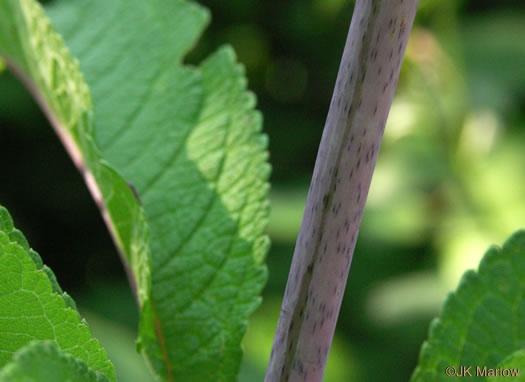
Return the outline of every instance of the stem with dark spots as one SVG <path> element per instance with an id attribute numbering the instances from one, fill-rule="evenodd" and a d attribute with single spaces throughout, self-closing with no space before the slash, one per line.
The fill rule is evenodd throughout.
<path id="1" fill-rule="evenodd" d="M 366 199 L 398 77 L 404 52 L 419 0 L 357 0 L 316 162 L 300 232 L 297 242 L 265 380 L 269 382 L 300 381 L 321 381 L 329 352 Z"/>

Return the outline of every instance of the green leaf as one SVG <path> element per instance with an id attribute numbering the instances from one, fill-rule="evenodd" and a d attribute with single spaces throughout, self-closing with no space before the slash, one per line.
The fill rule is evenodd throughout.
<path id="1" fill-rule="evenodd" d="M 126 181 L 103 159 L 94 141 L 93 106 L 88 88 L 79 70 L 77 61 L 73 59 L 64 44 L 62 39 L 54 30 L 39 4 L 33 0 L 5 0 L 0 3 L 0 57 L 7 65 L 26 85 L 47 115 L 76 165 L 84 177 L 122 255 L 126 267 L 131 266 L 130 273 L 136 286 L 139 302 L 144 301 L 149 295 L 149 233 L 143 210 Z"/>
<path id="2" fill-rule="evenodd" d="M 508 381 L 510 377 L 515 377 L 511 380 L 514 382 L 525 382 L 525 351 L 524 349 L 515 352 L 501 362 L 499 366 L 495 369 L 493 373 L 496 374 L 497 372 L 497 376 L 487 378 L 487 381 L 492 382 L 503 382 Z M 484 374 L 489 374 L 488 372 Z"/>
<path id="3" fill-rule="evenodd" d="M 86 363 L 70 355 L 63 353 L 55 343 L 48 341 L 33 341 L 24 347 L 15 354 L 14 360 L 5 366 L 0 372 L 0 382 L 39 382 L 43 381 L 64 382 L 109 382 L 109 380 L 104 374 L 98 373 L 88 367 Z"/>
<path id="4" fill-rule="evenodd" d="M 480 264 L 478 272 L 470 271 L 466 272 L 456 292 L 449 295 L 444 304 L 440 317 L 432 322 L 429 337 L 422 347 L 418 365 L 411 380 L 428 382 L 446 380 L 450 378 L 445 375 L 446 368 L 450 366 L 455 368 L 472 366 L 472 376 L 469 380 L 484 380 L 485 376 L 475 375 L 476 367 L 496 368 L 504 359 L 516 351 L 525 347 L 525 231 L 518 231 L 505 242 L 502 248 L 492 247 L 485 255 Z"/>
<path id="5" fill-rule="evenodd" d="M 269 244 L 263 233 L 268 214 L 267 189 L 268 169 L 265 137 L 261 133 L 261 115 L 253 110 L 256 98 L 246 91 L 246 80 L 230 48 L 222 48 L 197 67 L 182 66 L 183 56 L 195 43 L 209 17 L 207 10 L 189 1 L 98 1 L 62 2 L 48 11 L 72 52 L 80 59 L 82 70 L 92 91 L 95 105 L 97 141 L 106 158 L 134 185 L 144 206 L 152 237 L 152 298 L 142 311 L 140 346 L 147 354 L 155 370 L 169 380 L 194 381 L 232 381 L 237 373 L 241 357 L 240 342 L 247 326 L 247 317 L 259 303 L 259 295 L 267 276 L 262 263 Z"/>
<path id="6" fill-rule="evenodd" d="M 267 273 L 263 263 L 269 242 L 263 231 L 268 217 L 267 184 L 269 172 L 266 137 L 260 134 L 262 116 L 253 110 L 256 97 L 247 92 L 243 69 L 237 65 L 231 48 L 222 48 L 197 68 L 181 65 L 183 56 L 195 43 L 209 17 L 206 10 L 189 1 L 92 1 L 62 2 L 49 11 L 81 64 L 94 96 L 96 126 L 89 92 L 78 67 L 34 0 L 7 0 L 0 4 L 0 55 L 10 68 L 21 77 L 40 103 L 85 178 L 119 248 L 132 272 L 142 310 L 139 348 L 143 349 L 156 371 L 168 380 L 231 381 L 237 373 L 241 357 L 240 342 L 247 324 L 247 317 L 258 305 Z M 125 181 L 107 162 L 115 166 L 130 183 Z M 150 270 L 156 275 L 150 292 Z"/>
<path id="7" fill-rule="evenodd" d="M 57 344 L 61 351 L 86 363 L 88 367 L 107 376 L 111 381 L 115 381 L 115 373 L 112 363 L 107 359 L 105 351 L 101 347 L 97 340 L 93 339 L 86 323 L 75 308 L 71 306 L 71 298 L 62 293 L 51 270 L 43 265 L 39 255 L 30 248 L 22 233 L 14 228 L 12 220 L 6 209 L 0 205 L 0 367 L 5 365 L 15 358 L 15 366 L 10 367 L 10 371 L 2 374 L 5 378 L 16 369 L 27 363 L 27 357 L 36 356 L 37 350 L 19 353 L 22 358 L 16 359 L 15 353 L 33 341 L 50 340 Z M 42 353 L 39 357 L 46 357 L 50 355 Z M 46 363 L 41 358 L 39 362 Z"/>

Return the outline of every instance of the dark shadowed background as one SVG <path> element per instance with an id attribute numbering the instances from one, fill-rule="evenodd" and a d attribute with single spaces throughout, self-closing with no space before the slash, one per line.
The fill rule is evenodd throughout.
<path id="1" fill-rule="evenodd" d="M 407 381 L 416 364 L 419 350 L 426 335 L 431 318 L 437 315 L 447 292 L 455 288 L 464 269 L 474 268 L 490 243 L 499 244 L 514 231 L 525 226 L 525 76 L 525 10 L 520 1 L 483 1 L 421 0 L 407 51 L 372 183 L 326 374 L 326 382 L 355 381 Z M 244 343 L 245 353 L 240 382 L 259 381 L 263 379 L 313 167 L 354 4 L 349 0 L 209 0 L 200 2 L 212 10 L 213 20 L 200 43 L 186 60 L 194 64 L 225 42 L 233 45 L 246 69 L 250 89 L 258 95 L 258 108 L 264 113 L 264 130 L 269 136 L 272 167 L 272 213 L 268 230 L 273 243 L 268 256 L 269 278 L 261 307 L 252 318 Z M 153 380 L 133 347 L 138 314 L 120 262 L 99 213 L 82 180 L 45 118 L 27 92 L 8 72 L 0 74 L 0 203 L 7 207 L 29 241 L 56 274 L 61 286 L 75 298 L 79 307 L 114 362 L 121 382 Z"/>

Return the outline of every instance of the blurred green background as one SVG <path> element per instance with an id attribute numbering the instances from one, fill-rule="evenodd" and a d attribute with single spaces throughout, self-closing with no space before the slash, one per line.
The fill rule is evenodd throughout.
<path id="1" fill-rule="evenodd" d="M 324 381 L 407 381 L 417 362 L 419 348 L 426 337 L 430 319 L 437 315 L 447 292 L 455 288 L 463 270 L 475 267 L 489 244 L 499 244 L 516 229 L 525 227 L 525 80 L 525 10 L 521 1 L 483 1 L 421 0 L 374 175 Z M 195 64 L 221 44 L 232 43 L 246 68 L 250 88 L 258 95 L 258 108 L 263 112 L 265 132 L 269 135 L 272 167 L 272 213 L 268 230 L 273 243 L 268 256 L 269 278 L 261 307 L 252 318 L 244 343 L 245 354 L 240 382 L 259 381 L 263 379 L 313 167 L 354 4 L 351 0 L 209 0 L 200 2 L 212 10 L 213 22 L 186 62 Z M 32 245 L 55 272 L 62 287 L 71 294 L 115 364 L 121 382 L 154 380 L 133 348 L 137 321 L 136 307 L 116 252 L 99 214 L 80 177 L 43 115 L 20 84 L 8 73 L 0 74 L 0 202 L 8 208 Z"/>

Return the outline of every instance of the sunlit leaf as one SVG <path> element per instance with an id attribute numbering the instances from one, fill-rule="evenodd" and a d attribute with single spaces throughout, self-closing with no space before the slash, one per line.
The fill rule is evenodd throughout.
<path id="1" fill-rule="evenodd" d="M 53 374 L 44 374 L 43 366 L 48 356 L 57 362 L 64 363 L 64 368 L 60 368 L 56 373 L 68 372 L 70 365 L 83 361 L 86 367 L 103 374 L 112 381 L 116 381 L 114 368 L 97 340 L 93 338 L 86 323 L 80 316 L 71 298 L 61 290 L 52 271 L 44 265 L 38 254 L 30 248 L 23 234 L 14 227 L 10 215 L 4 207 L 0 206 L 0 368 L 15 359 L 16 363 L 3 373 L 1 381 L 12 381 L 9 376 L 21 376 L 25 368 L 34 361 L 35 365 L 32 376 Z M 78 361 L 58 356 L 58 352 L 48 346 L 49 352 L 42 347 L 36 346 L 20 354 L 16 352 L 34 340 L 39 341 L 48 340 L 58 345 L 59 351 L 77 359 Z M 36 380 L 54 380 L 41 378 Z"/>
<path id="2" fill-rule="evenodd" d="M 455 293 L 450 294 L 444 304 L 440 317 L 432 322 L 429 337 L 422 347 L 418 366 L 410 380 L 427 382 L 446 380 L 450 378 L 446 373 L 447 367 L 455 367 L 459 373 L 461 367 L 472 367 L 473 372 L 477 366 L 491 368 L 496 368 L 504 359 L 525 346 L 525 231 L 518 231 L 505 242 L 502 248 L 492 247 L 485 255 L 480 264 L 478 272 L 467 271 Z M 483 380 L 484 377 L 473 375 L 472 380 Z"/>
<path id="3" fill-rule="evenodd" d="M 6 365 L 0 372 L 0 382 L 39 382 L 43 381 L 64 382 L 109 382 L 109 380 L 104 374 L 98 373 L 88 367 L 86 363 L 68 354 L 63 353 L 55 343 L 46 341 L 40 342 L 32 342 L 16 353 L 13 361 Z"/>

